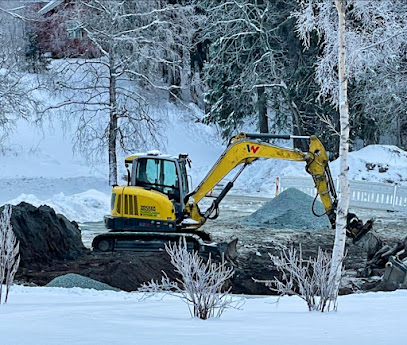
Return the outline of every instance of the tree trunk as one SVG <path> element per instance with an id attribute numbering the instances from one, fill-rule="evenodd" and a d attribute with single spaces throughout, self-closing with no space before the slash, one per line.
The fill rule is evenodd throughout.
<path id="1" fill-rule="evenodd" d="M 396 118 L 397 138 L 397 146 L 401 148 L 402 148 L 402 141 L 401 128 L 401 124 L 400 113 L 398 113 Z"/>
<path id="2" fill-rule="evenodd" d="M 113 186 L 117 185 L 117 158 L 116 154 L 117 148 L 117 134 L 118 122 L 116 90 L 116 79 L 115 60 L 113 50 L 112 48 L 109 53 L 109 94 L 110 110 L 109 131 L 108 136 L 109 168 L 109 184 Z"/>
<path id="3" fill-rule="evenodd" d="M 169 97 L 169 101 L 175 104 L 180 97 L 181 95 L 181 85 L 182 81 L 181 76 L 181 72 L 179 68 L 178 69 L 176 65 L 174 65 L 170 67 L 169 74 L 170 78 L 169 89 L 170 90 Z M 179 50 L 179 55 L 182 60 L 183 58 L 183 52 L 182 48 L 178 48 Z"/>
<path id="4" fill-rule="evenodd" d="M 287 105 L 292 114 L 293 131 L 293 135 L 297 135 L 302 136 L 306 134 L 302 125 L 300 113 L 298 108 L 294 101 L 290 97 L 287 87 L 284 82 L 284 86 L 281 89 Z M 303 139 L 294 140 L 294 148 L 297 148 L 304 152 L 306 152 L 309 148 L 307 141 Z"/>
<path id="5" fill-rule="evenodd" d="M 176 67 L 172 67 L 169 71 L 169 91 L 170 89 L 169 96 L 169 101 L 175 104 L 180 97 L 181 91 L 181 77 L 180 72 Z"/>
<path id="6" fill-rule="evenodd" d="M 345 44 L 345 15 L 342 0 L 335 0 L 335 4 L 337 9 L 339 21 L 338 30 L 338 43 L 339 98 L 340 128 L 341 129 L 340 138 L 340 150 L 339 154 L 340 164 L 340 173 L 339 178 L 340 186 L 338 196 L 338 201 L 335 240 L 332 256 L 332 261 L 330 274 L 331 300 L 335 307 L 337 299 L 341 277 L 346 237 L 346 226 L 349 201 L 349 189 L 348 172 L 349 168 L 348 163 L 349 135 L 349 114 L 347 94 L 347 80 L 345 64 L 346 51 Z"/>
<path id="7" fill-rule="evenodd" d="M 268 127 L 267 108 L 267 100 L 266 98 L 265 87 L 263 86 L 257 88 L 258 102 L 259 125 L 259 129 L 260 133 L 268 133 L 269 131 Z"/>

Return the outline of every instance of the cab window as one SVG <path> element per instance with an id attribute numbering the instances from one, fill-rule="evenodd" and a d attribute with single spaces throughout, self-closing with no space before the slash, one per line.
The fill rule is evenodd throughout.
<path id="1" fill-rule="evenodd" d="M 155 189 L 164 193 L 167 193 L 172 190 L 179 188 L 179 184 L 178 179 L 175 162 L 161 159 L 149 158 L 140 158 L 138 161 L 136 176 L 136 185 L 144 187 L 149 188 Z"/>
<path id="2" fill-rule="evenodd" d="M 183 195 L 187 195 L 189 191 L 188 184 L 188 179 L 186 167 L 185 162 L 179 162 L 182 183 Z"/>

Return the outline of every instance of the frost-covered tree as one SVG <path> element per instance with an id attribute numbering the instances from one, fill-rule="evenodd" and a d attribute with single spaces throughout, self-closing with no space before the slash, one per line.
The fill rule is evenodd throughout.
<path id="1" fill-rule="evenodd" d="M 32 96 L 32 91 L 38 88 L 37 82 L 30 80 L 25 72 L 25 60 L 24 51 L 26 43 L 24 39 L 24 18 L 21 13 L 21 7 L 22 1 L 4 1 L 0 3 L 0 151 L 4 149 L 4 142 L 8 135 L 13 129 L 17 120 L 22 118 L 27 119 L 31 113 L 35 110 L 36 106 L 35 100 Z"/>
<path id="2" fill-rule="evenodd" d="M 85 154 L 99 154 L 108 151 L 109 163 L 109 181 L 111 185 L 117 184 L 117 160 L 116 155 L 119 149 L 126 151 L 143 149 L 157 138 L 160 120 L 149 112 L 149 103 L 144 95 L 151 91 L 161 90 L 176 97 L 181 83 L 179 79 L 181 69 L 189 51 L 189 43 L 193 34 L 191 21 L 194 17 L 193 6 L 172 5 L 162 0 L 138 1 L 76 0 L 75 6 L 65 9 L 70 12 L 69 30 L 82 30 L 88 39 L 99 52 L 100 58 L 87 60 L 70 60 L 60 66 L 60 71 L 64 79 L 59 82 L 58 86 L 64 101 L 53 108 L 70 106 L 70 113 L 75 112 L 80 114 L 79 125 L 77 130 L 76 147 Z"/>
<path id="3" fill-rule="evenodd" d="M 294 32 L 295 20 L 290 14 L 299 7 L 296 0 L 258 1 L 249 1 L 245 0 L 220 2 L 215 0 L 197 1 L 207 14 L 207 21 L 202 31 L 204 42 L 209 43 L 209 47 L 204 79 L 208 87 L 206 95 L 207 107 L 206 121 L 220 124 L 226 137 L 236 130 L 246 118 L 255 123 L 261 132 L 269 130 L 277 131 L 291 127 L 293 134 L 318 134 L 324 139 L 331 139 L 332 135 L 326 130 L 316 114 L 325 114 L 329 107 L 322 105 L 317 99 L 317 87 L 311 82 L 319 47 L 304 51 L 300 40 Z M 307 144 L 296 140 L 295 145 L 303 150 L 307 149 Z"/>
<path id="4" fill-rule="evenodd" d="M 289 295 L 295 295 L 304 300 L 307 304 L 309 311 L 319 311 L 323 312 L 329 310 L 330 306 L 330 293 L 332 281 L 329 280 L 330 269 L 331 265 L 331 257 L 329 253 L 324 252 L 320 247 L 316 258 L 303 259 L 301 245 L 298 252 L 293 246 L 289 250 L 283 249 L 280 256 L 274 256 L 270 255 L 271 261 L 281 276 L 266 281 L 256 280 L 256 282 L 264 283 L 272 290 L 278 292 L 280 296 Z"/>
<path id="5" fill-rule="evenodd" d="M 236 306 L 229 294 L 230 288 L 228 290 L 225 286 L 229 279 L 233 276 L 234 272 L 233 268 L 227 265 L 225 261 L 218 263 L 214 262 L 210 257 L 206 262 L 201 258 L 197 252 L 189 252 L 185 239 L 175 243 L 166 245 L 166 250 L 176 271 L 181 277 L 175 281 L 171 281 L 165 273 L 160 281 L 152 281 L 143 284 L 139 291 L 143 292 L 154 293 L 163 292 L 177 295 L 179 297 L 188 304 L 191 316 L 200 318 L 205 320 L 212 317 L 220 317 L 223 312 L 229 307 Z"/>
<path id="6" fill-rule="evenodd" d="M 351 137 L 362 138 L 364 145 L 377 144 L 383 138 L 389 137 L 393 139 L 390 143 L 395 144 L 403 149 L 407 149 L 407 59 L 399 55 L 391 65 L 381 65 L 374 69 L 366 71 L 366 75 L 360 80 L 351 82 L 350 94 L 349 94 L 351 118 Z M 407 43 L 403 55 L 407 53 Z"/>
<path id="7" fill-rule="evenodd" d="M 316 67 L 316 79 L 320 87 L 321 96 L 329 100 L 339 108 L 340 118 L 340 185 L 337 214 L 336 232 L 331 271 L 329 279 L 334 282 L 330 298 L 336 303 L 339 287 L 346 235 L 346 216 L 348 212 L 349 198 L 348 166 L 347 157 L 349 146 L 349 109 L 347 93 L 347 85 L 350 78 L 357 80 L 363 77 L 368 70 L 374 70 L 384 65 L 390 65 L 403 47 L 407 33 L 406 29 L 407 19 L 406 13 L 407 3 L 388 0 L 379 1 L 362 0 L 336 0 L 328 1 L 300 0 L 300 11 L 293 13 L 297 18 L 297 31 L 307 48 L 310 44 L 310 33 L 316 31 L 319 37 L 322 48 L 322 55 Z"/>
<path id="8" fill-rule="evenodd" d="M 0 216 L 0 304 L 4 301 L 5 304 L 7 301 L 10 288 L 14 280 L 14 277 L 18 269 L 20 260 L 19 251 L 19 244 L 12 229 L 11 220 L 12 209 L 11 205 L 5 205 L 2 213 Z M 3 283 L 6 289 L 4 299 L 3 298 Z"/>

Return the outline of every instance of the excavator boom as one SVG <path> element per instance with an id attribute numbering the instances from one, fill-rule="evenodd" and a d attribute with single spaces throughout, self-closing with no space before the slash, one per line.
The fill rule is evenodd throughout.
<path id="1" fill-rule="evenodd" d="M 328 155 L 323 145 L 315 135 L 302 137 L 285 135 L 259 134 L 251 134 L 241 133 L 230 140 L 230 143 L 226 149 L 203 180 L 194 191 L 186 196 L 186 207 L 193 219 L 202 225 L 210 215 L 217 207 L 221 200 L 232 187 L 234 181 L 226 186 L 225 190 L 218 198 L 211 207 L 210 211 L 205 212 L 203 215 L 198 212 L 197 203 L 217 184 L 231 171 L 236 167 L 240 165 L 244 167 L 261 158 L 266 159 L 278 159 L 296 161 L 304 161 L 306 164 L 305 170 L 312 176 L 319 196 L 333 227 L 335 223 L 335 215 L 334 208 L 336 204 L 336 193 L 332 183 L 332 179 L 328 165 Z M 298 150 L 280 147 L 272 145 L 264 141 L 271 138 L 286 139 L 304 138 L 308 139 L 310 143 L 308 152 L 302 152 Z M 241 170 L 236 177 L 240 174 Z"/>

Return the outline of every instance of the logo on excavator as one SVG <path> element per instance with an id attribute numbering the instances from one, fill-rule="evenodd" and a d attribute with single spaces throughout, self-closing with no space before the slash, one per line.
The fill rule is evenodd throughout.
<path id="1" fill-rule="evenodd" d="M 253 146 L 249 146 L 247 143 L 247 148 L 248 152 L 251 152 L 256 153 L 259 148 L 259 146 L 256 147 L 252 145 Z"/>

